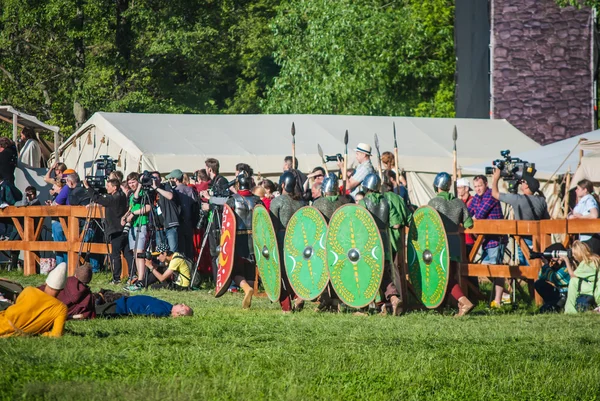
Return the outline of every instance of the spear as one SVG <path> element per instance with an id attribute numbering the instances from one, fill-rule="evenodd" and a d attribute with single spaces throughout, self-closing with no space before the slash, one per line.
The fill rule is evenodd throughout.
<path id="1" fill-rule="evenodd" d="M 399 182 L 400 184 L 399 167 L 399 158 L 398 154 L 397 137 L 396 131 L 395 122 L 393 122 L 393 126 L 394 146 L 395 166 L 396 180 L 398 185 Z"/>
<path id="2" fill-rule="evenodd" d="M 381 155 L 380 151 L 378 137 L 376 133 L 374 136 L 374 138 L 375 146 L 377 151 L 378 157 L 379 168 L 379 172 L 380 178 L 383 184 L 383 170 L 382 166 Z"/>
<path id="3" fill-rule="evenodd" d="M 295 150 L 295 133 L 296 135 L 295 125 L 293 121 L 291 129 L 292 141 L 292 169 L 297 169 L 296 163 Z"/>
<path id="4" fill-rule="evenodd" d="M 347 183 L 347 169 L 348 149 L 348 130 L 346 130 L 345 133 L 344 137 L 345 151 L 344 158 L 343 179 L 343 195 L 347 194 L 346 193 Z"/>
<path id="5" fill-rule="evenodd" d="M 321 159 L 323 168 L 325 169 L 326 175 L 330 174 L 329 173 L 327 168 L 325 159 L 324 158 L 323 151 L 320 145 L 321 144 L 317 144 L 318 148 L 318 152 Z"/>
<path id="6" fill-rule="evenodd" d="M 457 195 L 457 188 L 456 184 L 458 168 L 457 167 L 457 144 L 456 146 L 457 138 L 457 129 L 455 124 L 453 131 L 452 137 L 453 141 L 453 179 L 454 193 L 456 197 Z"/>

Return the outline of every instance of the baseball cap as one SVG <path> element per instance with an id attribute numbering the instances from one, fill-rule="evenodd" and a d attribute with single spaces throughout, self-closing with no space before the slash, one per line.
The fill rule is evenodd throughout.
<path id="1" fill-rule="evenodd" d="M 532 193 L 534 193 L 538 191 L 540 187 L 539 181 L 532 176 L 527 174 L 523 174 L 522 181 L 525 181 L 527 184 Z"/>
<path id="2" fill-rule="evenodd" d="M 468 179 L 466 178 L 459 178 L 458 180 L 457 178 L 456 185 L 458 187 L 468 187 L 470 191 L 471 190 L 473 189 L 470 187 L 470 183 Z"/>
<path id="3" fill-rule="evenodd" d="M 168 245 L 169 244 L 162 242 L 164 243 L 159 243 L 156 247 L 154 252 L 152 252 L 152 256 L 157 256 L 164 252 L 168 252 L 170 249 Z"/>
<path id="4" fill-rule="evenodd" d="M 167 179 L 171 179 L 172 178 L 180 180 L 183 178 L 183 172 L 179 169 L 174 169 L 176 170 L 172 170 L 171 173 L 166 176 Z"/>

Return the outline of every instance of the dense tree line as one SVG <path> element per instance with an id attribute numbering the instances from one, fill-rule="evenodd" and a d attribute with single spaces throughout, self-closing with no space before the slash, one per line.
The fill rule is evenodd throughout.
<path id="1" fill-rule="evenodd" d="M 452 116 L 454 91 L 453 13 L 455 2 L 448 0 L 335 0 L 0 0 L 0 101 L 60 126 L 68 134 L 96 111 L 194 113 L 317 113 Z"/>

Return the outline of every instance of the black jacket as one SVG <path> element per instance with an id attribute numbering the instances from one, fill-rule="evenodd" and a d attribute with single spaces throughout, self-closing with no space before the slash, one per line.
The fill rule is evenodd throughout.
<path id="1" fill-rule="evenodd" d="M 96 193 L 91 187 L 87 191 L 93 202 L 97 203 L 105 207 L 105 225 L 106 235 L 109 236 L 113 234 L 121 233 L 123 231 L 123 227 L 121 224 L 121 218 L 124 216 L 128 209 L 128 204 L 126 196 L 121 189 L 120 189 L 112 195 Z"/>
<path id="2" fill-rule="evenodd" d="M 160 222 L 165 229 L 179 226 L 180 225 L 179 221 L 181 212 L 181 208 L 179 204 L 179 201 L 177 192 L 172 190 L 172 188 L 168 185 L 162 185 L 160 189 L 173 193 L 174 195 L 172 200 L 169 200 L 159 193 L 157 203 L 159 210 L 157 210 L 157 214 L 160 220 Z"/>
<path id="3" fill-rule="evenodd" d="M 15 178 L 14 173 L 17 166 L 17 158 L 18 158 L 16 149 L 13 147 L 4 149 L 0 154 L 0 173 L 4 178 L 12 183 L 14 183 Z"/>
<path id="4" fill-rule="evenodd" d="M 69 190 L 68 195 L 68 204 L 72 206 L 84 206 L 90 204 L 91 197 L 87 190 L 83 186 L 78 186 Z"/>

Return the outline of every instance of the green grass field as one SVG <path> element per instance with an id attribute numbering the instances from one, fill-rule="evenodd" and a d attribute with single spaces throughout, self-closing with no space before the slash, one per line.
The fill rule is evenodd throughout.
<path id="1" fill-rule="evenodd" d="M 218 300 L 204 290 L 188 293 L 150 291 L 146 293 L 174 303 L 185 302 L 195 308 L 193 318 L 159 319 L 137 317 L 106 320 L 67 322 L 65 337 L 58 339 L 33 337 L 0 339 L 0 399 L 101 400 L 226 400 L 257 399 L 280 400 L 487 400 L 553 399 L 591 400 L 600 398 L 600 316 L 588 314 L 574 316 L 533 314 L 528 310 L 491 312 L 482 305 L 471 315 L 463 319 L 435 313 L 417 312 L 400 317 L 358 316 L 347 314 L 315 313 L 310 306 L 301 312 L 286 316 L 265 298 L 256 298 L 250 311 L 240 310 L 241 294 L 227 294 Z M 24 277 L 16 273 L 2 272 L 0 276 L 36 286 L 44 277 Z M 108 275 L 97 275 L 92 283 L 92 289 L 107 288 Z"/>

